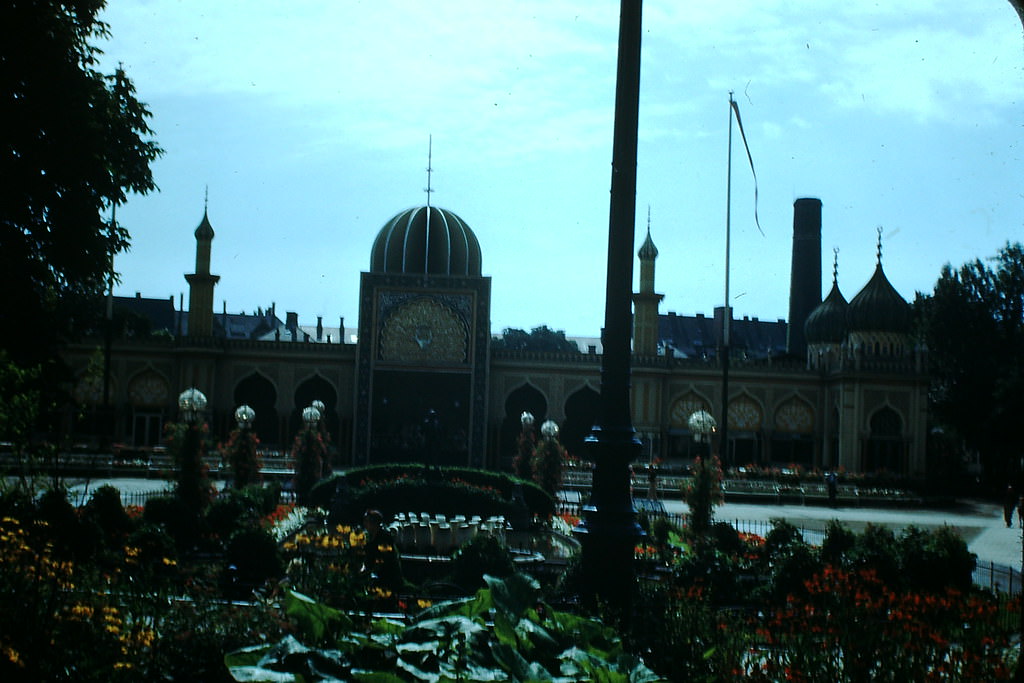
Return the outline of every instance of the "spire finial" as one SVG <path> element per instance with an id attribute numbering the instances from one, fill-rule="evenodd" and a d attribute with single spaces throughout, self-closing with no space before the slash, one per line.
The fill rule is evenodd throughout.
<path id="1" fill-rule="evenodd" d="M 432 134 L 428 136 L 428 165 L 426 170 L 427 172 L 427 187 L 424 189 L 427 196 L 427 207 L 430 208 L 430 195 L 433 191 L 431 186 L 432 162 Z"/>
<path id="2" fill-rule="evenodd" d="M 651 228 L 651 207 L 648 203 L 647 212 L 647 233 L 649 237 Z"/>
<path id="3" fill-rule="evenodd" d="M 834 246 L 833 251 L 834 256 L 833 273 L 833 284 L 837 286 L 838 270 L 838 258 L 839 248 Z"/>
<path id="4" fill-rule="evenodd" d="M 204 198 L 204 214 L 207 213 L 208 209 L 208 193 L 209 195 L 208 188 L 208 183 L 205 187 Z"/>
<path id="5" fill-rule="evenodd" d="M 877 226 L 877 262 L 879 266 L 881 266 L 882 252 L 882 234 L 883 230 L 881 226 Z"/>

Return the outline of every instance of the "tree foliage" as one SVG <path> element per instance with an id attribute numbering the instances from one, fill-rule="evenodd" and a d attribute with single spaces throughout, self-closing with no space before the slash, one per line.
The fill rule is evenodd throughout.
<path id="1" fill-rule="evenodd" d="M 515 328 L 504 328 L 501 338 L 497 338 L 492 341 L 492 348 L 497 350 L 548 352 L 571 353 L 579 353 L 579 348 L 576 343 L 566 338 L 564 330 L 553 330 L 546 325 L 533 328 L 529 333 L 521 329 Z"/>
<path id="2" fill-rule="evenodd" d="M 915 304 L 923 338 L 929 351 L 930 370 L 933 380 L 930 396 L 932 411 L 940 425 L 953 433 L 968 448 L 979 452 L 988 478 L 1018 474 L 1021 452 L 1018 423 L 1024 411 L 1024 247 L 1019 243 L 1009 243 L 987 262 L 978 259 L 955 270 L 948 264 L 944 267 L 931 295 L 919 297 Z"/>
<path id="3" fill-rule="evenodd" d="M 111 206 L 124 201 L 128 193 L 145 193 L 155 188 L 149 164 L 160 154 L 147 122 L 151 113 L 136 99 L 134 86 L 120 67 L 110 76 L 98 71 L 99 42 L 108 36 L 108 26 L 97 18 L 105 0 L 9 0 L 0 5 L 0 120 L 5 121 L 0 138 L 0 281 L 10 302 L 0 313 L 0 327 L 6 331 L 2 344 L 16 362 L 35 363 L 54 356 L 53 344 L 67 338 L 76 319 L 92 313 L 111 276 L 113 256 L 129 246 L 128 230 L 109 221 Z"/>

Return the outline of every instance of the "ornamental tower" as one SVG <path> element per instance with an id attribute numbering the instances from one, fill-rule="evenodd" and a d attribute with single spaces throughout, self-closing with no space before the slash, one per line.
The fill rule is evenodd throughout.
<path id="1" fill-rule="evenodd" d="M 650 211 L 648 211 L 648 226 L 646 238 L 638 252 L 640 264 L 640 281 L 639 292 L 633 295 L 634 310 L 633 349 L 634 354 L 644 356 L 656 356 L 659 337 L 658 305 L 665 295 L 655 293 L 655 261 L 658 255 L 658 251 L 652 240 L 650 232 Z"/>
<path id="2" fill-rule="evenodd" d="M 196 262 L 195 273 L 184 275 L 189 285 L 189 303 L 188 336 L 213 336 L 213 299 L 214 287 L 221 277 L 217 275 L 210 275 L 211 248 L 214 232 L 208 218 L 206 207 L 204 205 L 204 215 L 200 224 L 195 231 L 196 244 Z"/>

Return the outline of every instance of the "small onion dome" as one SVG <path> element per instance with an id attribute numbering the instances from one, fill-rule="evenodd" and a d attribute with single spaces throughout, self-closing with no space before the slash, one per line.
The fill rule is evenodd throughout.
<path id="1" fill-rule="evenodd" d="M 848 320 L 850 331 L 858 331 L 910 333 L 912 325 L 911 307 L 899 294 L 887 279 L 879 262 L 872 277 L 864 287 L 850 302 Z"/>
<path id="2" fill-rule="evenodd" d="M 658 251 L 652 240 L 649 229 L 646 238 L 638 252 L 639 258 L 643 260 L 651 260 L 656 259 L 658 255 Z"/>
<path id="3" fill-rule="evenodd" d="M 378 273 L 466 276 L 479 277 L 481 273 L 481 252 L 478 240 L 468 225 L 453 212 L 434 207 L 419 207 L 403 211 L 391 219 L 381 228 L 372 247 L 370 272 Z"/>
<path id="4" fill-rule="evenodd" d="M 849 305 L 840 291 L 837 283 L 834 282 L 831 290 L 823 302 L 816 307 L 809 315 L 804 325 L 805 340 L 809 343 L 842 343 L 846 338 L 848 330 L 848 315 Z"/>
<path id="5" fill-rule="evenodd" d="M 214 237 L 214 232 L 206 211 L 204 209 L 204 215 L 200 224 L 195 231 L 195 238 L 201 240 L 212 240 Z"/>

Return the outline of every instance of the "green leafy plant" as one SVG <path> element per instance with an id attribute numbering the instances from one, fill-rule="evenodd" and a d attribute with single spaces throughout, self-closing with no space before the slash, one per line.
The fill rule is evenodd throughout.
<path id="1" fill-rule="evenodd" d="M 305 647 L 297 638 L 289 637 L 272 646 L 255 646 L 228 654 L 224 661 L 236 681 L 305 681 L 344 680 L 375 682 L 487 680 L 527 681 L 560 679 L 645 683 L 662 680 L 638 658 L 626 652 L 614 629 L 596 620 L 554 610 L 540 600 L 540 587 L 534 579 L 518 573 L 506 579 L 486 577 L 487 586 L 472 597 L 433 605 L 403 623 L 390 619 L 375 619 L 354 631 L 352 619 L 303 596 L 292 594 L 287 599 L 288 613 L 299 626 L 301 637 L 314 641 L 329 641 L 324 648 Z"/>

